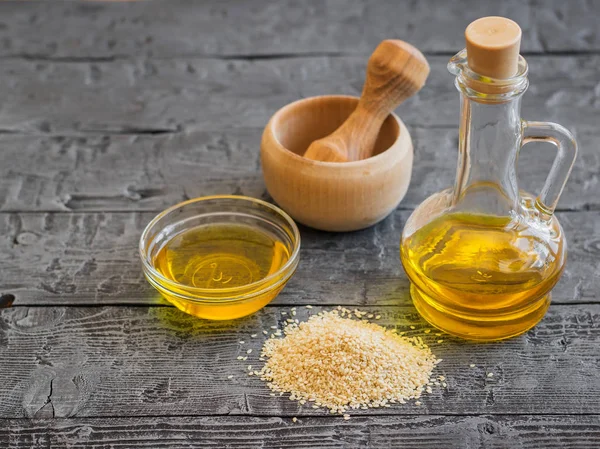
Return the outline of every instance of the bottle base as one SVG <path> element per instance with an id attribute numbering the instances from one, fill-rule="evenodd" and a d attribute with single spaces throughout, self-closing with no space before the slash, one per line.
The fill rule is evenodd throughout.
<path id="1" fill-rule="evenodd" d="M 464 339 L 478 341 L 494 341 L 506 339 L 522 334 L 536 325 L 544 316 L 549 306 L 551 298 L 550 294 L 545 295 L 526 308 L 507 315 L 480 315 L 455 314 L 440 305 L 432 298 L 426 295 L 412 283 L 410 290 L 413 303 L 420 314 L 429 324 L 447 333 Z"/>

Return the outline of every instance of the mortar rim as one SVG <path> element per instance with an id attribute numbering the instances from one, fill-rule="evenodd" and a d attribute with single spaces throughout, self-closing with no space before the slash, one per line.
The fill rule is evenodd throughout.
<path id="1" fill-rule="evenodd" d="M 275 129 L 275 123 L 284 112 L 302 103 L 311 102 L 327 98 L 332 99 L 350 99 L 355 100 L 358 104 L 359 96 L 335 94 L 333 95 L 321 95 L 303 98 L 299 99 L 287 104 L 276 111 L 271 117 L 265 128 L 263 135 L 263 142 L 268 132 L 270 140 L 278 150 L 300 163 L 315 167 L 320 167 L 338 170 L 348 170 L 354 168 L 365 168 L 366 166 L 379 165 L 395 155 L 396 152 L 389 150 L 396 149 L 402 153 L 412 150 L 412 140 L 405 124 L 395 112 L 390 113 L 398 128 L 397 136 L 392 145 L 378 154 L 362 160 L 345 162 L 331 162 L 319 161 L 306 158 L 289 150 L 280 142 Z M 403 145 L 403 140 L 407 140 Z"/>

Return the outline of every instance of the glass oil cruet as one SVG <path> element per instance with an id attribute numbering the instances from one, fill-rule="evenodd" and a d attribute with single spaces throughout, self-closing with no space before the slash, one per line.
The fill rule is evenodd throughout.
<path id="1" fill-rule="evenodd" d="M 456 85 L 461 94 L 461 116 L 459 130 L 459 157 L 455 186 L 428 197 L 412 214 L 403 229 L 400 258 L 411 283 L 411 296 L 418 311 L 430 324 L 453 335 L 472 340 L 497 340 L 511 337 L 527 331 L 542 319 L 550 303 L 550 292 L 561 276 L 566 260 L 566 243 L 562 229 L 553 212 L 575 160 L 577 149 L 573 136 L 563 127 L 553 123 L 523 121 L 520 116 L 520 100 L 528 85 L 526 60 L 519 55 L 521 31 L 516 22 L 500 17 L 486 17 L 469 24 L 465 33 L 468 47 L 450 59 L 448 68 L 456 77 Z M 516 172 L 517 160 L 521 146 L 532 141 L 541 141 L 555 144 L 557 155 L 541 193 L 536 197 L 518 189 Z"/>

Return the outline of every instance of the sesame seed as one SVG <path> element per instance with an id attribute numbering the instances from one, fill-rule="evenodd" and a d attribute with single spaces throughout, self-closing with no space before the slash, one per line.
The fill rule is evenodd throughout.
<path id="1" fill-rule="evenodd" d="M 434 335 L 438 336 L 442 336 L 442 333 L 437 333 Z"/>
<path id="2" fill-rule="evenodd" d="M 298 420 L 297 417 L 293 417 L 292 420 L 295 424 Z"/>
<path id="3" fill-rule="evenodd" d="M 413 324 L 412 326 L 411 324 L 410 329 L 415 330 L 416 328 Z"/>
<path id="4" fill-rule="evenodd" d="M 447 387 L 447 383 L 446 382 L 442 382 L 442 385 L 445 389 Z"/>
<path id="5" fill-rule="evenodd" d="M 237 360 L 243 360 L 243 356 L 237 356 Z"/>
<path id="6" fill-rule="evenodd" d="M 494 376 L 495 375 L 491 372 L 487 374 L 487 377 L 490 378 Z"/>
<path id="7" fill-rule="evenodd" d="M 374 315 L 373 314 L 369 314 L 366 316 L 370 319 L 374 317 Z"/>
<path id="8" fill-rule="evenodd" d="M 249 377 L 250 376 L 254 375 L 254 373 L 252 372 L 248 372 Z"/>
<path id="9" fill-rule="evenodd" d="M 444 340 L 443 339 L 439 339 L 438 341 L 437 339 L 437 343 L 443 343 Z"/>
<path id="10" fill-rule="evenodd" d="M 281 313 L 282 317 L 283 316 L 287 315 L 287 312 L 283 311 Z"/>
<path id="11" fill-rule="evenodd" d="M 290 393 L 289 399 L 304 404 L 309 400 L 313 408 L 325 407 L 333 414 L 345 414 L 346 410 L 390 407 L 390 403 L 404 403 L 409 399 L 418 397 L 430 380 L 437 360 L 434 354 L 424 344 L 420 337 L 403 337 L 377 324 L 359 319 L 367 313 L 354 311 L 359 320 L 342 317 L 345 309 L 340 308 L 312 315 L 300 325 L 298 320 L 286 327 L 283 338 L 265 340 L 260 355 L 266 359 L 263 368 L 254 372 L 273 392 Z M 385 377 L 380 376 L 385 369 Z"/>
<path id="12" fill-rule="evenodd" d="M 427 393 L 431 394 L 432 393 L 432 389 L 431 387 L 427 387 L 426 389 Z"/>
<path id="13" fill-rule="evenodd" d="M 274 330 L 278 329 L 278 327 L 276 326 L 270 326 L 270 328 Z"/>
<path id="14" fill-rule="evenodd" d="M 471 368 L 475 368 L 477 366 L 475 364 L 471 364 L 469 365 Z"/>
<path id="15" fill-rule="evenodd" d="M 424 333 L 429 334 L 431 331 L 431 329 L 426 329 L 424 332 Z"/>
<path id="16" fill-rule="evenodd" d="M 346 414 L 344 414 L 343 417 L 344 420 L 349 420 L 351 418 L 350 415 Z"/>
<path id="17" fill-rule="evenodd" d="M 247 369 L 250 370 L 252 370 L 252 365 L 248 365 Z"/>
<path id="18" fill-rule="evenodd" d="M 252 353 L 252 349 L 248 349 L 246 352 L 248 353 L 246 354 L 251 354 Z"/>
<path id="19" fill-rule="evenodd" d="M 256 338 L 257 336 L 257 334 L 251 334 L 251 338 Z"/>
<path id="20" fill-rule="evenodd" d="M 264 335 L 267 335 L 269 333 L 265 330 L 262 331 Z"/>
<path id="21" fill-rule="evenodd" d="M 228 375 L 227 378 L 229 379 L 231 379 L 235 376 L 231 375 Z"/>
<path id="22" fill-rule="evenodd" d="M 446 380 L 445 376 L 441 375 L 437 378 L 441 381 L 445 381 Z"/>
<path id="23" fill-rule="evenodd" d="M 307 310 L 308 309 L 312 309 L 314 307 L 310 305 L 306 305 Z"/>
<path id="24" fill-rule="evenodd" d="M 419 401 L 416 401 L 415 404 L 417 406 L 419 406 L 423 404 Z"/>
<path id="25" fill-rule="evenodd" d="M 376 315 L 375 318 L 377 320 L 381 319 L 381 315 Z"/>
<path id="26" fill-rule="evenodd" d="M 294 310 L 293 309 L 291 313 L 294 317 L 296 315 L 296 311 Z"/>

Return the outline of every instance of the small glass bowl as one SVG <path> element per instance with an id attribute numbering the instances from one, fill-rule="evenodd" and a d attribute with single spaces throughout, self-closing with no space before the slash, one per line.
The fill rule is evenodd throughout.
<path id="1" fill-rule="evenodd" d="M 237 318 L 251 314 L 262 308 L 276 297 L 296 270 L 299 261 L 300 235 L 296 224 L 285 212 L 275 206 L 260 200 L 242 196 L 225 195 L 198 198 L 186 201 L 169 208 L 158 215 L 147 225 L 140 238 L 139 250 L 145 276 L 151 285 L 157 290 L 171 303 L 186 313 L 211 320 L 227 320 Z M 290 255 L 286 263 L 277 271 L 255 282 L 238 287 L 214 289 L 200 288 L 182 284 L 167 278 L 155 269 L 153 262 L 157 254 L 167 242 L 184 231 L 204 225 L 241 224 L 255 228 L 277 238 L 287 249 Z"/>

